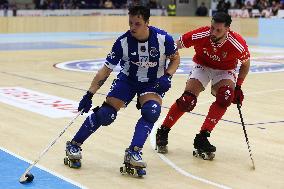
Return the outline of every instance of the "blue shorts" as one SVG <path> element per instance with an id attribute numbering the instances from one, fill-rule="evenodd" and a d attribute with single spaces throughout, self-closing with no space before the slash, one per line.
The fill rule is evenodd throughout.
<path id="1" fill-rule="evenodd" d="M 137 95 L 138 97 L 148 93 L 154 93 L 156 94 L 162 98 L 164 97 L 165 93 L 161 93 L 157 91 L 154 87 L 155 86 L 155 82 L 135 82 L 128 80 L 130 79 L 122 78 L 118 78 L 120 79 L 115 79 L 112 84 L 109 92 L 107 96 L 110 97 L 114 97 L 124 101 L 126 106 L 130 103 L 137 93 Z"/>

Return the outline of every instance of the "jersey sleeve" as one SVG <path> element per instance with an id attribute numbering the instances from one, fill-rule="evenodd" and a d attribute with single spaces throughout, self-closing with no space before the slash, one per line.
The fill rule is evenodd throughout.
<path id="1" fill-rule="evenodd" d="M 176 53 L 177 49 L 177 46 L 172 37 L 173 36 L 167 35 L 165 37 L 165 54 L 166 56 L 170 56 Z"/>
<path id="2" fill-rule="evenodd" d="M 246 60 L 250 59 L 250 53 L 248 49 L 248 47 L 245 41 L 244 42 L 244 49 L 239 58 L 240 61 L 243 62 L 248 61 Z"/>
<path id="3" fill-rule="evenodd" d="M 116 41 L 113 45 L 111 52 L 107 55 L 106 59 L 105 66 L 108 67 L 108 68 L 113 70 L 120 61 L 122 59 L 123 53 L 123 52 L 120 40 L 116 40 Z"/>
<path id="4" fill-rule="evenodd" d="M 188 48 L 195 45 L 196 44 L 203 38 L 209 35 L 210 34 L 209 27 L 202 27 L 188 32 L 182 35 L 179 39 L 180 42 L 182 47 L 184 48 Z"/>

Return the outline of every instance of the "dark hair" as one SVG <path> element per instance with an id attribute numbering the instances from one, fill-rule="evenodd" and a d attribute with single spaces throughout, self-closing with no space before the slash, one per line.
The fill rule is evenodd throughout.
<path id="1" fill-rule="evenodd" d="M 212 18 L 213 21 L 217 23 L 224 23 L 226 27 L 227 26 L 231 26 L 230 25 L 232 21 L 231 16 L 228 14 L 224 12 L 218 12 L 214 14 Z"/>
<path id="2" fill-rule="evenodd" d="M 136 16 L 140 15 L 144 18 L 143 19 L 145 22 L 149 20 L 150 14 L 150 9 L 147 7 L 139 5 L 136 5 L 129 7 L 128 11 L 129 10 L 128 14 L 132 16 Z"/>

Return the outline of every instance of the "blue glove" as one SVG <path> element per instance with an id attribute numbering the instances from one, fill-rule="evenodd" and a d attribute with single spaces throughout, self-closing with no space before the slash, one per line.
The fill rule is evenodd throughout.
<path id="1" fill-rule="evenodd" d="M 164 75 L 157 79 L 155 87 L 159 92 L 164 93 L 168 91 L 171 87 L 171 80 L 172 76 L 171 75 L 167 73 L 167 74 Z"/>
<path id="2" fill-rule="evenodd" d="M 86 94 L 85 94 L 80 102 L 78 107 L 78 111 L 84 110 L 83 111 L 82 113 L 88 113 L 92 106 L 92 98 L 94 94 L 88 91 L 87 92 Z"/>

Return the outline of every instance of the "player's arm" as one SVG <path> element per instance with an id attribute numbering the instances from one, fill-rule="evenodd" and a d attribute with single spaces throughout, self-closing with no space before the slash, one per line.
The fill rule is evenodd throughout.
<path id="1" fill-rule="evenodd" d="M 179 38 L 176 42 L 177 46 L 178 49 L 187 48 L 188 48 L 197 44 L 198 44 L 201 39 L 202 41 L 202 35 L 204 38 L 205 34 L 203 33 L 209 32 L 209 29 L 211 28 L 206 27 L 202 27 L 197 29 L 196 29 L 183 34 Z"/>
<path id="2" fill-rule="evenodd" d="M 249 58 L 246 60 L 242 61 L 242 63 L 239 70 L 238 78 L 236 83 L 236 87 L 235 87 L 233 103 L 242 105 L 242 101 L 244 100 L 244 96 L 243 92 L 241 88 L 241 86 L 249 71 L 250 67 L 250 60 Z"/>
<path id="3" fill-rule="evenodd" d="M 240 67 L 237 81 L 236 85 L 239 86 L 241 86 L 249 71 L 250 67 L 250 59 L 245 60 L 247 61 L 243 61 Z"/>
<path id="4" fill-rule="evenodd" d="M 180 39 L 176 41 L 177 47 L 178 49 L 182 49 L 182 45 Z"/>
<path id="5" fill-rule="evenodd" d="M 241 65 L 239 71 L 238 78 L 236 83 L 236 87 L 239 88 L 240 88 L 248 73 L 250 68 L 250 53 L 248 49 L 248 47 L 245 43 L 244 41 L 244 45 L 245 49 L 238 59 L 241 61 Z"/>
<path id="6" fill-rule="evenodd" d="M 121 60 L 123 55 L 122 53 L 123 51 L 121 45 L 120 40 L 116 40 L 116 41 L 113 45 L 111 52 L 107 55 L 106 60 L 104 65 L 97 73 L 94 78 L 88 91 L 92 93 L 93 94 L 95 94 L 97 91 L 105 82 L 109 76 L 110 74 L 116 66 Z"/>
<path id="7" fill-rule="evenodd" d="M 180 62 L 180 56 L 178 51 L 176 51 L 173 55 L 169 56 L 169 60 L 170 60 L 169 64 L 166 70 L 166 73 L 170 74 L 171 76 L 175 73 L 179 66 Z"/>
<path id="8" fill-rule="evenodd" d="M 104 65 L 97 73 L 94 78 L 88 91 L 92 93 L 93 94 L 95 94 L 99 88 L 103 85 L 109 76 L 112 71 L 113 70 Z"/>

